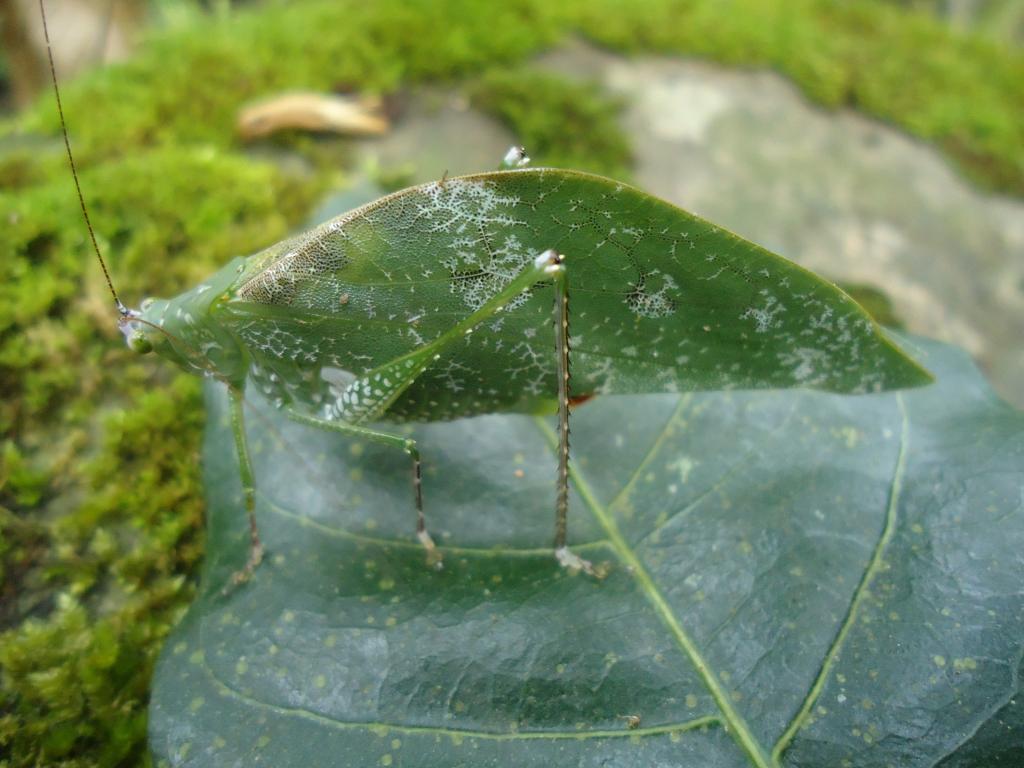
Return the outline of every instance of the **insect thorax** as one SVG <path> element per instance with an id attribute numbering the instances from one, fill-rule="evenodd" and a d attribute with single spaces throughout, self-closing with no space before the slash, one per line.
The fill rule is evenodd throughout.
<path id="1" fill-rule="evenodd" d="M 237 277 L 242 260 L 235 259 L 197 287 L 169 300 L 150 299 L 145 302 L 140 317 L 142 326 L 153 346 L 155 352 L 190 372 L 214 377 L 234 386 L 243 387 L 250 360 L 245 350 L 233 333 L 222 326 L 215 310 L 228 296 L 228 290 Z"/>

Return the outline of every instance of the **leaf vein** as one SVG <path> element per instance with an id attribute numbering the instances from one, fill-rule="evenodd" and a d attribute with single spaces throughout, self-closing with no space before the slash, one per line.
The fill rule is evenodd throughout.
<path id="1" fill-rule="evenodd" d="M 575 487 L 607 534 L 611 545 L 622 562 L 626 564 L 642 591 L 677 643 L 694 666 L 721 712 L 722 721 L 739 746 L 757 768 L 772 768 L 776 765 L 753 734 L 749 726 L 734 706 L 728 694 L 723 688 L 715 672 L 704 658 L 694 641 L 682 626 L 644 566 L 625 540 L 613 516 L 596 498 L 580 472 L 574 466 L 570 471 Z M 545 421 L 539 417 L 534 420 L 552 447 L 557 443 L 557 437 Z"/>
<path id="2" fill-rule="evenodd" d="M 273 514 L 289 519 L 302 526 L 307 526 L 333 538 L 341 538 L 386 548 L 410 549 L 419 551 L 423 549 L 423 545 L 411 536 L 408 540 L 377 537 L 356 533 L 343 528 L 331 526 L 290 510 L 270 498 L 267 494 L 258 491 L 258 497 L 262 499 Z M 550 558 L 552 551 L 550 547 L 526 548 L 516 548 L 500 546 L 490 547 L 477 547 L 438 545 L 438 549 L 447 554 L 481 557 L 541 557 Z M 575 549 L 596 549 L 609 546 L 609 542 L 605 538 L 574 545 Z"/>
<path id="3" fill-rule="evenodd" d="M 721 724 L 721 719 L 714 715 L 704 716 L 690 720 L 632 729 L 627 728 L 584 731 L 547 731 L 505 732 L 460 728 L 407 725 L 392 722 L 374 721 L 343 721 L 305 709 L 274 704 L 246 695 L 230 686 L 218 677 L 208 664 L 204 663 L 203 669 L 212 684 L 221 694 L 254 708 L 273 712 L 284 717 L 297 717 L 339 730 L 361 730 L 376 731 L 383 730 L 413 735 L 440 735 L 498 741 L 561 740 L 576 740 L 581 741 L 603 738 L 630 738 L 680 733 Z"/>
<path id="4" fill-rule="evenodd" d="M 773 748 L 772 757 L 777 763 L 790 745 L 795 735 L 805 723 L 820 695 L 840 654 L 843 645 L 858 616 L 861 607 L 870 593 L 870 588 L 875 577 L 884 565 L 883 554 L 894 535 L 909 442 L 909 419 L 901 393 L 895 396 L 901 416 L 901 429 L 900 444 L 890 485 L 884 525 L 871 557 L 854 592 L 847 612 L 828 650 L 813 684 L 797 713 Z"/>

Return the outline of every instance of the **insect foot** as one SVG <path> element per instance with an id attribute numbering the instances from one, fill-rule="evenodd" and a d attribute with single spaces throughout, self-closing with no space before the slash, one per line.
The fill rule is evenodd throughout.
<path id="1" fill-rule="evenodd" d="M 438 571 L 443 570 L 443 556 L 441 552 L 437 547 L 429 533 L 425 530 L 417 531 L 417 538 L 426 550 L 426 560 L 428 567 Z"/>
<path id="2" fill-rule="evenodd" d="M 257 568 L 263 560 L 264 550 L 262 543 L 256 540 L 250 548 L 248 560 L 243 568 L 233 573 L 225 587 L 221 590 L 221 594 L 225 596 L 231 593 L 238 587 L 248 582 Z"/>
<path id="3" fill-rule="evenodd" d="M 591 576 L 598 578 L 602 578 L 606 575 L 603 570 L 596 569 L 591 562 L 582 558 L 570 551 L 567 546 L 560 546 L 555 551 L 555 558 L 562 567 L 574 572 L 582 571 Z"/>
<path id="4" fill-rule="evenodd" d="M 423 512 L 422 491 L 422 466 L 419 452 L 414 440 L 409 439 L 404 441 L 404 449 L 413 461 L 413 480 L 415 501 L 417 513 L 417 523 L 416 534 L 417 538 L 426 550 L 426 562 L 428 567 L 438 570 L 443 570 L 443 557 L 426 528 L 426 520 Z"/>

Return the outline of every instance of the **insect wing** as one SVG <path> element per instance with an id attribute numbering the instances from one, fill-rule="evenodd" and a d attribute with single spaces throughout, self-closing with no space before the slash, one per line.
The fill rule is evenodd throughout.
<path id="1" fill-rule="evenodd" d="M 627 393 L 713 389 L 806 387 L 841 392 L 868 392 L 926 383 L 929 376 L 894 347 L 859 306 L 829 282 L 719 227 L 629 186 L 589 174 L 549 169 L 531 169 L 453 178 L 403 190 L 336 219 L 250 260 L 230 307 L 231 323 L 262 365 L 310 378 L 322 366 L 362 373 L 432 341 L 504 287 L 542 251 L 552 247 L 565 256 L 573 322 L 572 364 L 575 393 Z M 552 404 L 556 385 L 550 337 L 551 292 L 540 283 L 446 351 L 390 409 L 395 419 L 432 420 L 493 411 L 537 411 Z"/>

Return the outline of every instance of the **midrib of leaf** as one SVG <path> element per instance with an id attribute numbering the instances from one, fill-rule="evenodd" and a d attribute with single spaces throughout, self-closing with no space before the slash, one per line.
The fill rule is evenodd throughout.
<path id="1" fill-rule="evenodd" d="M 772 758 L 777 764 L 795 735 L 805 723 L 813 707 L 819 698 L 848 635 L 855 623 L 861 606 L 870 594 L 871 583 L 883 566 L 883 555 L 891 540 L 896 528 L 897 512 L 900 497 L 909 441 L 909 419 L 902 396 L 897 392 L 896 399 L 901 416 L 901 428 L 900 445 L 890 487 L 885 523 L 870 560 L 855 591 L 846 615 L 827 653 L 817 676 L 798 712 L 773 748 Z"/>
<path id="2" fill-rule="evenodd" d="M 668 604 L 643 564 L 623 537 L 615 520 L 606 507 L 600 503 L 582 474 L 572 465 L 570 471 L 573 482 L 578 492 L 604 530 L 619 559 L 628 566 L 632 575 L 678 645 L 688 657 L 702 679 L 722 714 L 722 722 L 756 768 L 775 768 L 777 764 L 755 737 L 745 720 L 733 706 L 729 696 L 720 683 L 717 676 Z M 543 418 L 539 417 L 534 421 L 553 447 L 557 444 L 557 435 Z"/>

